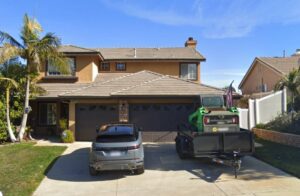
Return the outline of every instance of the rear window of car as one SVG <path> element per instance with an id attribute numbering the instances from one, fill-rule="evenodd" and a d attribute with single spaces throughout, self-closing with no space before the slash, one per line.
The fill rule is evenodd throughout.
<path id="1" fill-rule="evenodd" d="M 119 125 L 117 126 L 107 126 L 106 129 L 100 132 L 96 139 L 97 142 L 129 142 L 136 141 L 138 138 L 138 133 L 135 131 L 133 126 L 123 125 Z"/>

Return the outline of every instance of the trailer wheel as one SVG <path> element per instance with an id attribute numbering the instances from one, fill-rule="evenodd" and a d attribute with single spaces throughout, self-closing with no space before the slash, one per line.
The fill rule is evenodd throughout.
<path id="1" fill-rule="evenodd" d="M 184 152 L 184 151 L 188 150 L 186 148 L 185 150 L 184 139 L 183 137 L 179 137 L 177 138 L 176 139 L 176 150 L 180 159 L 186 159 L 190 157 L 188 153 Z"/>

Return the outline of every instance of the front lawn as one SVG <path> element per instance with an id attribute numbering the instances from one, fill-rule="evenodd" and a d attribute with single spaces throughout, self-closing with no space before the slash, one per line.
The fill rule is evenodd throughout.
<path id="1" fill-rule="evenodd" d="M 0 190 L 5 196 L 12 195 L 32 195 L 32 194 L 38 186 L 43 178 L 54 162 L 62 153 L 67 147 L 55 146 L 34 146 L 34 143 L 22 143 L 20 144 L 13 144 L 2 146 L 0 146 Z"/>
<path id="2" fill-rule="evenodd" d="M 256 141 L 257 142 L 263 145 L 262 147 L 257 147 L 255 150 L 255 157 L 256 157 L 278 168 L 299 178 L 300 178 L 300 148 L 293 147 L 281 144 L 268 141 L 257 138 Z"/>

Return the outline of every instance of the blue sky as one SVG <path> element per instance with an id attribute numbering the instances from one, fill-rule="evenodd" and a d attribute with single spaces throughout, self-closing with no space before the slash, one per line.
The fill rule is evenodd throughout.
<path id="1" fill-rule="evenodd" d="M 0 0 L 0 30 L 8 32 L 14 36 L 18 37 L 22 22 L 22 17 L 26 13 L 37 18 L 43 27 L 45 32 L 55 32 L 62 40 L 63 44 L 72 44 L 85 47 L 175 47 L 182 46 L 187 38 L 191 36 L 199 42 L 197 48 L 208 60 L 201 65 L 201 82 L 220 87 L 228 85 L 233 79 L 235 88 L 256 56 L 282 56 L 284 49 L 287 56 L 293 54 L 296 49 L 300 47 L 300 0 L 294 0 L 180 0 L 117 0 L 113 1 L 107 0 L 87 0 L 83 1 L 67 0 L 53 0 L 49 1 L 29 0 Z"/>

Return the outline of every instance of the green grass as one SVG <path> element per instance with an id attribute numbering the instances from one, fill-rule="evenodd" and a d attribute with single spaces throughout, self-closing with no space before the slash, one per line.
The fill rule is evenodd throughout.
<path id="1" fill-rule="evenodd" d="M 263 161 L 268 163 L 278 168 L 299 178 L 300 178 L 300 148 L 293 147 L 281 144 L 268 141 L 257 138 L 256 141 L 257 142 L 263 145 L 263 147 L 260 147 L 256 148 L 255 156 Z"/>
<path id="2" fill-rule="evenodd" d="M 0 146 L 0 190 L 5 196 L 14 195 L 32 195 L 32 194 L 38 186 L 43 178 L 54 162 L 61 154 L 67 147 L 53 146 L 34 146 L 34 143 L 21 143 L 19 144 L 12 144 Z"/>

